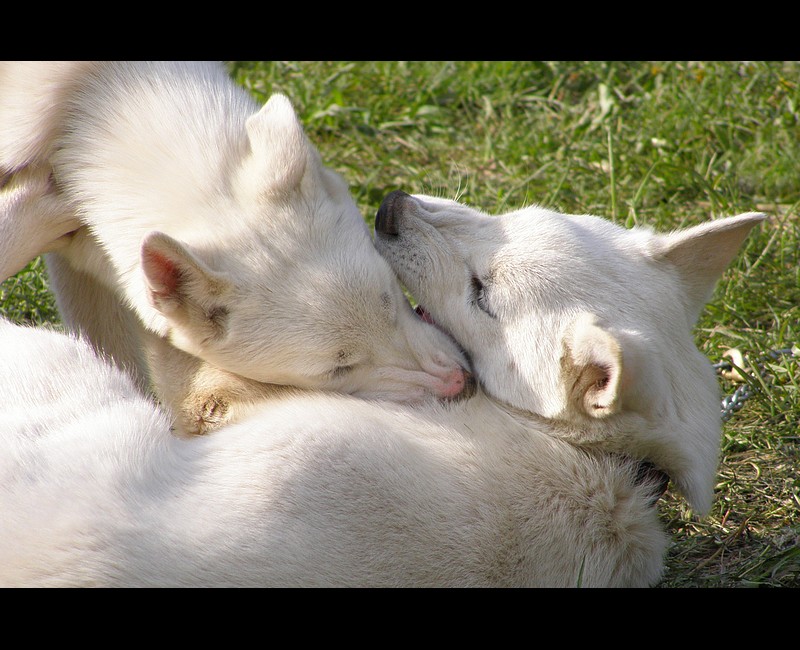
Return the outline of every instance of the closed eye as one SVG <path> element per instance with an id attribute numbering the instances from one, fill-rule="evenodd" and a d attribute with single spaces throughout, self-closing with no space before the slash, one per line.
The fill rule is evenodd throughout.
<path id="1" fill-rule="evenodd" d="M 338 378 L 346 374 L 351 371 L 355 367 L 352 365 L 342 365 L 338 366 L 331 370 L 330 375 L 333 378 Z"/>
<path id="2" fill-rule="evenodd" d="M 487 291 L 482 281 L 476 276 L 472 276 L 471 282 L 472 292 L 472 302 L 478 306 L 481 310 L 494 319 L 495 315 L 489 307 Z"/>

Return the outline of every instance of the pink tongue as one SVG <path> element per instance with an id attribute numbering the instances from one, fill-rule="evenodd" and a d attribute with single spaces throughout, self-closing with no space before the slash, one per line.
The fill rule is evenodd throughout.
<path id="1" fill-rule="evenodd" d="M 425 322 L 434 325 L 436 324 L 428 312 L 421 306 L 417 306 L 415 310 L 419 317 Z"/>

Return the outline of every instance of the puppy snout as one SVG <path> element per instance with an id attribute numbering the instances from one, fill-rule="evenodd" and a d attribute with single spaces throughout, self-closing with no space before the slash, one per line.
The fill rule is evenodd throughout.
<path id="1" fill-rule="evenodd" d="M 477 384 L 473 374 L 468 370 L 461 368 L 451 377 L 449 388 L 441 397 L 446 401 L 459 401 L 473 396 L 477 388 Z"/>
<path id="2" fill-rule="evenodd" d="M 403 191 L 395 190 L 387 195 L 383 200 L 376 214 L 375 221 L 375 228 L 376 232 L 386 235 L 399 235 L 399 212 L 403 202 L 410 196 Z"/>

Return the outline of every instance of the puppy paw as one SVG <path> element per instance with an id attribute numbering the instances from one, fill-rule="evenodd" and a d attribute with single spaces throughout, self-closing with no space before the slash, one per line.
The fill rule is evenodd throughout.
<path id="1" fill-rule="evenodd" d="M 228 421 L 230 413 L 230 403 L 225 399 L 212 394 L 203 399 L 198 400 L 195 406 L 187 407 L 180 416 L 176 432 L 180 434 L 191 435 L 205 435 L 218 428 Z"/>

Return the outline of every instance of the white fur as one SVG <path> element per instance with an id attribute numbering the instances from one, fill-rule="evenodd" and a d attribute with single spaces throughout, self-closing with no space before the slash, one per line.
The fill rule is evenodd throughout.
<path id="1" fill-rule="evenodd" d="M 20 172 L 4 186 L 0 195 L 0 264 L 0 282 L 21 270 L 36 256 L 49 251 L 54 251 L 68 243 L 68 234 L 80 226 L 72 211 L 66 208 L 50 191 L 49 168 L 30 167 Z M 19 223 L 24 223 L 25 227 L 21 228 Z"/>
<path id="2" fill-rule="evenodd" d="M 710 364 L 695 346 L 692 329 L 720 274 L 735 255 L 750 229 L 766 217 L 755 212 L 713 221 L 672 234 L 657 234 L 646 228 L 626 229 L 600 217 L 565 215 L 533 206 L 494 217 L 453 201 L 396 192 L 385 199 L 376 222 L 376 244 L 406 286 L 437 323 L 455 337 L 470 356 L 477 377 L 485 391 L 507 405 L 548 419 L 554 434 L 584 445 L 619 451 L 648 460 L 667 472 L 697 513 L 706 514 L 712 503 L 721 434 L 720 399 L 716 378 Z"/>
<path id="3" fill-rule="evenodd" d="M 654 487 L 634 482 L 635 465 L 622 457 L 580 450 L 547 434 L 539 425 L 510 414 L 482 395 L 447 405 L 431 404 L 415 409 L 323 393 L 286 393 L 263 403 L 251 417 L 204 437 L 180 438 L 170 435 L 168 418 L 137 391 L 128 376 L 98 358 L 84 342 L 47 330 L 20 327 L 0 320 L 0 392 L 5 414 L 0 430 L 0 586 L 648 586 L 659 580 L 667 540 L 650 500 Z"/>
<path id="4" fill-rule="evenodd" d="M 649 586 L 660 580 L 667 540 L 653 501 L 659 492 L 654 476 L 638 477 L 637 457 L 649 458 L 668 470 L 697 510 L 708 505 L 719 446 L 719 404 L 713 373 L 690 339 L 691 324 L 715 277 L 761 215 L 743 215 L 667 235 L 621 229 L 593 217 L 571 217 L 533 209 L 491 218 L 454 203 L 395 194 L 384 201 L 375 224 L 380 248 L 442 324 L 455 331 L 475 360 L 483 389 L 464 401 L 410 407 L 287 388 L 266 397 L 243 418 L 205 437 L 181 438 L 170 435 L 168 419 L 116 368 L 95 357 L 86 344 L 60 334 L 0 323 L 0 397 L 6 414 L 0 426 L 0 586 Z M 484 291 L 476 291 L 473 273 L 484 279 Z M 655 295 L 636 285 L 652 281 Z"/>
<path id="5" fill-rule="evenodd" d="M 373 247 L 367 228 L 342 179 L 323 165 L 286 97 L 276 94 L 260 108 L 245 90 L 233 83 L 221 63 L 188 62 L 2 62 L 0 71 L 0 171 L 23 185 L 25 200 L 0 195 L 0 279 L 7 277 L 36 254 L 56 249 L 47 262 L 62 319 L 139 377 L 142 384 L 152 380 L 160 397 L 175 409 L 202 410 L 220 394 L 224 402 L 257 399 L 275 383 L 402 401 L 455 397 L 468 385 L 464 357 L 448 337 L 414 317 L 394 275 Z M 205 395 L 196 396 L 190 386 L 175 396 L 178 376 L 202 375 Z M 131 325 L 115 333 L 106 327 L 121 315 Z M 52 169 L 54 183 L 27 180 L 28 175 L 46 179 Z"/>

